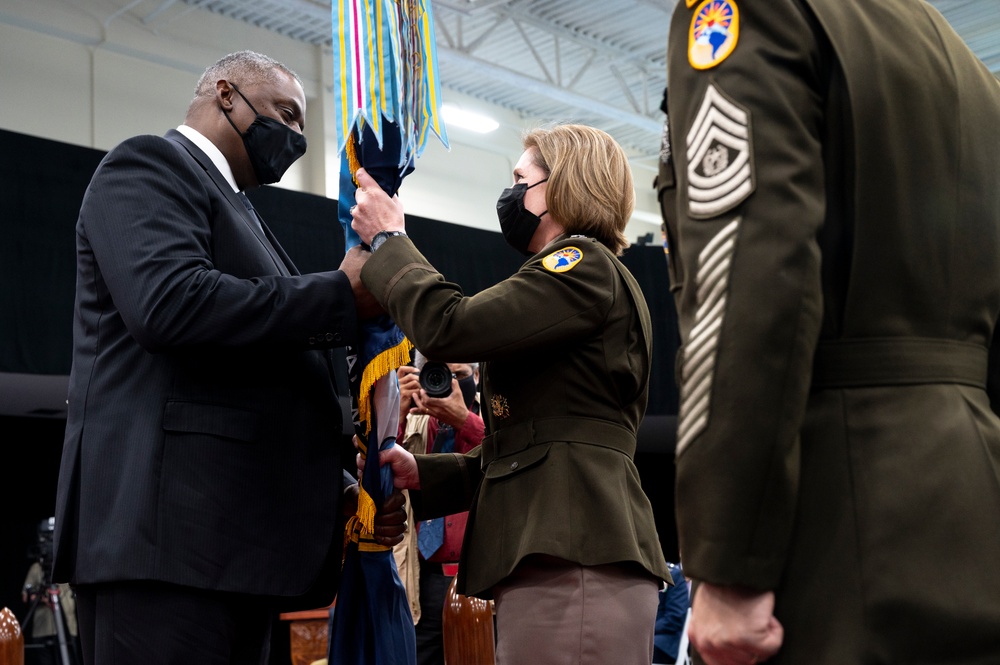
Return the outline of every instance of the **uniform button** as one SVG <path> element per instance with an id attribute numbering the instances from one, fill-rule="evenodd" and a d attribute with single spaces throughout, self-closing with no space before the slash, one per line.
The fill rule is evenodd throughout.
<path id="1" fill-rule="evenodd" d="M 326 333 L 325 338 L 327 342 L 329 342 L 333 341 L 334 337 L 332 333 Z"/>
<path id="2" fill-rule="evenodd" d="M 315 345 L 316 342 L 315 337 L 311 336 L 308 339 L 309 346 L 310 345 Z"/>
<path id="3" fill-rule="evenodd" d="M 510 468 L 511 470 L 515 470 L 518 466 L 518 462 L 516 461 L 515 461 L 511 463 Z"/>
<path id="4" fill-rule="evenodd" d="M 335 335 L 334 333 L 334 340 L 339 342 L 340 341 L 342 340 L 342 336 L 340 333 L 336 333 Z"/>

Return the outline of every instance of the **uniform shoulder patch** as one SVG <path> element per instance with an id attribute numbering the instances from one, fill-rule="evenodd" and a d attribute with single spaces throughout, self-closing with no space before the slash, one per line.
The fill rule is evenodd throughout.
<path id="1" fill-rule="evenodd" d="M 688 214 L 694 219 L 706 219 L 717 216 L 732 209 L 747 198 L 755 188 L 755 179 L 752 149 L 751 117 L 749 112 L 724 95 L 716 85 L 710 84 L 707 88 L 695 118 L 688 131 L 686 145 Z"/>
<path id="2" fill-rule="evenodd" d="M 583 252 L 577 247 L 571 246 L 562 248 L 551 253 L 542 259 L 542 264 L 545 269 L 551 272 L 560 273 L 565 272 L 570 270 L 582 260 L 583 256 Z"/>
<path id="3" fill-rule="evenodd" d="M 689 32 L 689 43 L 688 50 L 689 62 L 694 69 L 703 70 L 716 66 L 728 57 L 736 47 L 739 35 L 739 10 L 735 0 L 704 0 L 694 11 Z"/>

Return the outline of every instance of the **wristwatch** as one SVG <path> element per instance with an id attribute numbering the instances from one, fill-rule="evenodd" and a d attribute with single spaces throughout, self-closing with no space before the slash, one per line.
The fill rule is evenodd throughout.
<path id="1" fill-rule="evenodd" d="M 408 235 L 403 231 L 381 231 L 374 235 L 370 244 L 371 251 L 374 253 L 388 238 L 398 236 L 406 237 Z"/>

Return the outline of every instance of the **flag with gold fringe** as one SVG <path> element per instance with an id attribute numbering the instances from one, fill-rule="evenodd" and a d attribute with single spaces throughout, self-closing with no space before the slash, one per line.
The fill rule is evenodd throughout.
<path id="1" fill-rule="evenodd" d="M 332 613 L 328 647 L 328 663 L 342 665 L 414 665 L 416 661 L 415 634 L 407 597 L 390 548 L 374 541 L 374 521 L 378 509 L 393 490 L 391 467 L 378 465 L 378 452 L 395 445 L 399 416 L 399 392 L 395 369 L 409 362 L 412 345 L 387 314 L 361 323 L 360 348 L 349 370 L 356 435 L 360 454 L 366 463 L 361 479 L 357 514 L 348 520 L 341 587 Z M 361 242 L 350 226 L 356 188 L 353 175 L 362 164 L 390 195 L 394 195 L 411 166 L 398 167 L 400 134 L 389 131 L 380 147 L 371 134 L 371 128 L 363 122 L 351 138 L 341 158 L 341 193 L 338 203 L 338 215 L 345 232 L 345 246 L 349 249 Z"/>
<path id="2" fill-rule="evenodd" d="M 439 111 L 440 101 L 430 0 L 335 0 L 333 4 L 334 112 L 341 163 L 338 214 L 348 250 L 361 242 L 351 227 L 350 208 L 355 204 L 356 170 L 363 166 L 389 196 L 394 196 L 433 132 L 448 146 Z M 415 636 L 409 606 L 390 548 L 378 545 L 373 536 L 375 514 L 393 488 L 391 468 L 378 466 L 378 451 L 394 446 L 398 425 L 399 393 L 395 370 L 408 362 L 412 346 L 388 315 L 362 324 L 361 347 L 350 373 L 359 451 L 366 462 L 362 478 L 358 512 L 349 522 L 341 588 L 332 613 L 327 660 L 332 665 L 413 665 L 416 660 Z"/>
<path id="3" fill-rule="evenodd" d="M 342 665 L 413 665 L 416 661 L 416 647 L 413 623 L 405 590 L 400 580 L 391 548 L 378 544 L 373 538 L 376 511 L 393 490 L 392 468 L 378 466 L 378 451 L 394 446 L 398 424 L 399 394 L 395 369 L 409 361 L 411 345 L 387 315 L 362 323 L 362 344 L 351 376 L 352 398 L 356 396 L 356 430 L 360 454 L 367 460 L 361 477 L 357 513 L 349 519 L 345 532 L 346 544 L 341 587 L 332 613 L 328 649 L 328 663 Z"/>

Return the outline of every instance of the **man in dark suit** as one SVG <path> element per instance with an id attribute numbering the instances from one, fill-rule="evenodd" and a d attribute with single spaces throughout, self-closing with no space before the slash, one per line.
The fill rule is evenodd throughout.
<path id="1" fill-rule="evenodd" d="M 1000 420 L 990 409 L 986 388 L 988 350 L 1000 307 L 1000 83 L 933 7 L 922 0 L 716 0 L 677 2 L 668 38 L 669 140 L 660 177 L 683 345 L 679 368 L 681 395 L 677 451 L 677 518 L 684 572 L 695 581 L 689 639 L 704 663 L 733 665 L 756 662 L 821 665 L 856 663 L 993 663 L 1000 657 Z"/>
<path id="2" fill-rule="evenodd" d="M 84 663 L 262 663 L 267 661 L 271 623 L 278 610 L 324 606 L 334 600 L 341 561 L 343 518 L 358 491 L 342 468 L 343 451 L 351 442 L 338 399 L 333 348 L 354 344 L 358 319 L 379 312 L 360 282 L 357 252 L 349 252 L 339 270 L 301 276 L 242 192 L 277 180 L 304 151 L 305 94 L 296 74 L 267 56 L 245 51 L 226 56 L 203 74 L 183 125 L 163 137 L 139 136 L 119 144 L 100 164 L 84 197 L 77 226 L 77 285 L 67 427 L 57 494 L 54 579 L 71 582 L 76 592 Z M 401 495 L 390 499 L 375 535 L 387 546 L 399 541 L 405 528 Z"/>

